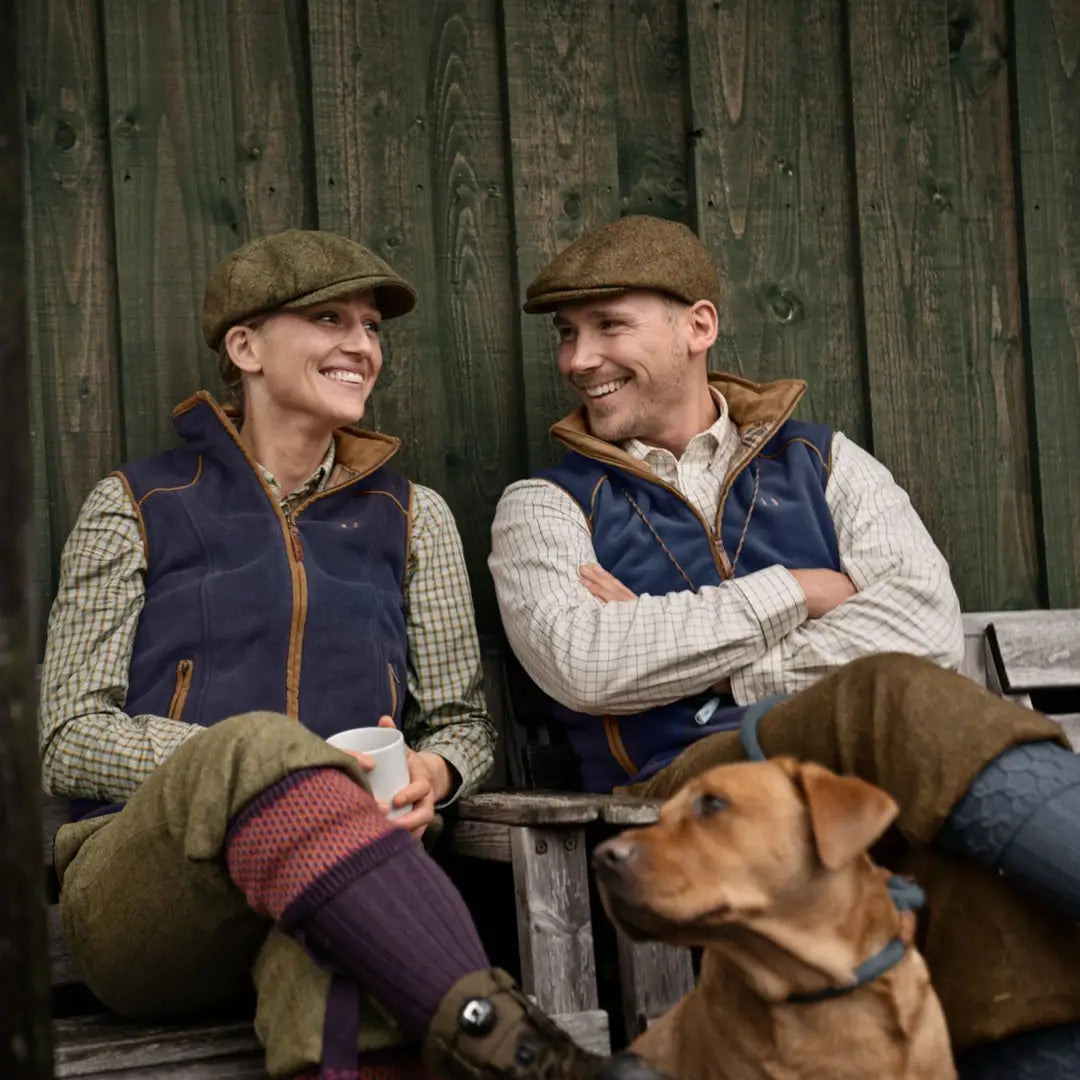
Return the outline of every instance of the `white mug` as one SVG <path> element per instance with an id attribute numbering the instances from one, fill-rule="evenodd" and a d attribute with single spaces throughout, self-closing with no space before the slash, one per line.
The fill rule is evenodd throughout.
<path id="1" fill-rule="evenodd" d="M 386 727 L 365 727 L 346 730 L 336 734 L 325 740 L 338 749 L 362 753 L 371 756 L 375 767 L 366 773 L 371 793 L 376 799 L 390 804 L 394 796 L 408 784 L 410 780 L 404 739 L 400 730 Z M 401 807 L 391 807 L 387 815 L 389 819 L 401 817 L 412 809 L 412 803 Z"/>

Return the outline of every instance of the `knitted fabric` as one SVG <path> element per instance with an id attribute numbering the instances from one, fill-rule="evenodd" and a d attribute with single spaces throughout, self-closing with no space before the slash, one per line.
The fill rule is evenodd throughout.
<path id="1" fill-rule="evenodd" d="M 337 769 L 313 769 L 294 772 L 253 800 L 230 824 L 226 844 L 226 861 L 230 876 L 255 911 L 281 922 L 291 904 L 303 896 L 306 907 L 316 904 L 379 863 L 413 844 L 409 834 L 390 825 L 370 794 Z"/>

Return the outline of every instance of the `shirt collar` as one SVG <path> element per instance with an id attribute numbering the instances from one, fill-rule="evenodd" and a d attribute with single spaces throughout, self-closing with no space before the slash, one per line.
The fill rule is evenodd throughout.
<path id="1" fill-rule="evenodd" d="M 726 399 L 718 390 L 710 385 L 709 390 L 716 402 L 719 414 L 717 419 L 710 427 L 694 436 L 687 446 L 686 452 L 699 445 L 704 446 L 711 461 L 715 458 L 718 452 L 724 445 L 731 429 L 731 423 Z M 665 449 L 650 446 L 638 439 L 632 439 L 620 444 L 623 450 L 640 461 L 647 462 L 650 456 L 666 455 L 674 460 L 674 455 Z"/>
<path id="2" fill-rule="evenodd" d="M 324 458 L 314 472 L 303 485 L 295 491 L 287 495 L 283 495 L 276 479 L 271 472 L 261 465 L 257 463 L 259 471 L 274 495 L 282 503 L 295 503 L 304 498 L 319 491 L 323 490 L 333 469 L 335 461 L 335 442 L 332 438 Z"/>

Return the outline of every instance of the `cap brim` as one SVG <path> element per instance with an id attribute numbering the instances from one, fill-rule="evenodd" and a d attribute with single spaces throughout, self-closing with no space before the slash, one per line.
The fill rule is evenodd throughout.
<path id="1" fill-rule="evenodd" d="M 631 285 L 596 287 L 558 290 L 543 293 L 527 299 L 522 308 L 525 313 L 535 314 L 553 312 L 559 305 L 607 296 L 618 295 L 636 287 Z"/>
<path id="2" fill-rule="evenodd" d="M 409 313 L 415 306 L 418 298 L 415 290 L 402 279 L 383 275 L 371 275 L 338 282 L 279 305 L 283 309 L 303 308 L 362 292 L 374 291 L 377 306 L 384 319 L 390 319 Z"/>

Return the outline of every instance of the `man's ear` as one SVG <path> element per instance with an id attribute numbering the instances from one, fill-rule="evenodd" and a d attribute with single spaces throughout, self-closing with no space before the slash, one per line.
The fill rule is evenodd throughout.
<path id="1" fill-rule="evenodd" d="M 689 332 L 689 351 L 694 354 L 707 352 L 716 341 L 718 334 L 718 313 L 714 305 L 709 300 L 699 300 L 690 306 L 686 313 L 687 324 Z"/>
<path id="2" fill-rule="evenodd" d="M 828 870 L 838 869 L 869 848 L 886 830 L 898 813 L 897 804 L 885 791 L 856 777 L 838 775 L 814 763 L 806 762 L 799 766 L 799 781 L 808 809 L 819 858 Z"/>
<path id="3" fill-rule="evenodd" d="M 242 324 L 238 324 L 229 328 L 224 337 L 223 343 L 233 364 L 241 371 L 247 374 L 253 374 L 262 370 L 257 357 L 254 338 L 255 332 L 253 328 Z"/>

